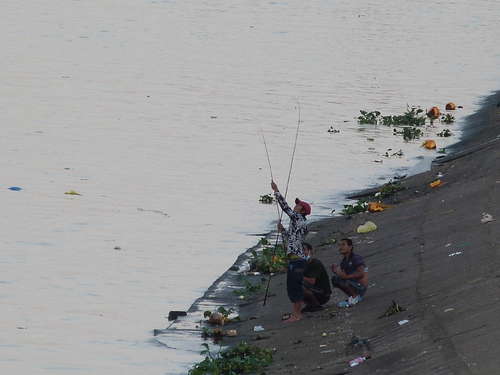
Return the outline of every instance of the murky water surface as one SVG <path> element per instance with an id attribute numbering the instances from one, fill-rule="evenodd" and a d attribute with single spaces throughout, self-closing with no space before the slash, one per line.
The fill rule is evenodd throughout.
<path id="1" fill-rule="evenodd" d="M 261 235 L 273 229 L 277 218 L 276 207 L 259 203 L 259 196 L 270 193 L 270 172 L 262 137 L 264 133 L 275 182 L 285 190 L 298 126 L 299 130 L 288 194 L 312 203 L 314 221 L 341 210 L 346 192 L 384 183 L 395 175 L 409 173 L 422 157 L 428 160 L 437 154 L 419 147 L 422 140 L 405 142 L 385 126 L 358 126 L 359 110 L 381 111 L 383 115 L 402 115 L 408 106 L 443 108 L 449 100 L 464 107 L 454 112 L 456 125 L 427 127 L 423 138 L 433 138 L 441 149 L 455 141 L 435 136 L 448 126 L 457 136 L 463 119 L 477 108 L 480 97 L 500 88 L 499 12 L 496 0 L 468 1 L 288 1 L 260 3 L 241 1 L 198 2 L 182 1 L 119 2 L 103 1 L 30 2 L 4 1 L 0 7 L 2 58 L 0 64 L 2 135 L 0 139 L 1 257 L 0 264 L 1 366 L 5 373 L 68 374 L 184 374 L 198 360 L 198 344 L 187 348 L 172 342 L 166 348 L 151 336 L 153 328 L 166 328 L 168 310 L 185 310 L 248 248 L 256 244 Z M 405 156 L 383 156 L 402 150 Z"/>

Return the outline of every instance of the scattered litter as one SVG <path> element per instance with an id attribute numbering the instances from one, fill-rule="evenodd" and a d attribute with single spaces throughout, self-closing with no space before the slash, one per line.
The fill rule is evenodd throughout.
<path id="1" fill-rule="evenodd" d="M 121 247 L 119 246 L 115 246 L 114 249 L 117 250 L 121 250 Z"/>
<path id="2" fill-rule="evenodd" d="M 369 350 L 371 349 L 369 341 L 366 339 L 360 339 L 354 336 L 354 337 L 351 338 L 350 345 L 351 347 L 356 346 L 362 347 L 367 349 Z"/>
<path id="3" fill-rule="evenodd" d="M 251 275 L 256 276 L 260 275 L 260 272 L 256 271 L 250 271 L 252 272 L 248 272 L 247 275 Z"/>
<path id="4" fill-rule="evenodd" d="M 231 329 L 226 331 L 226 336 L 229 337 L 233 337 L 237 336 L 237 331 L 235 329 Z"/>
<path id="5" fill-rule="evenodd" d="M 403 325 L 409 322 L 409 320 L 405 320 L 407 319 L 403 320 L 402 320 L 398 322 L 399 325 Z"/>
<path id="6" fill-rule="evenodd" d="M 17 329 L 23 329 L 23 330 L 28 328 L 25 326 L 18 326 Z"/>
<path id="7" fill-rule="evenodd" d="M 264 331 L 264 328 L 261 326 L 254 326 L 254 331 L 257 332 Z"/>
<path id="8" fill-rule="evenodd" d="M 324 354 L 334 352 L 334 350 L 326 350 L 319 353 Z"/>
<path id="9" fill-rule="evenodd" d="M 457 209 L 453 209 L 451 210 L 438 213 L 441 215 L 450 213 L 455 211 Z"/>
<path id="10" fill-rule="evenodd" d="M 380 202 L 370 202 L 369 201 L 367 210 L 370 212 L 379 212 L 384 211 L 384 210 L 393 208 L 394 207 Z"/>
<path id="11" fill-rule="evenodd" d="M 432 188 L 437 187 L 442 185 L 442 184 L 441 180 L 437 180 L 435 181 L 431 183 L 430 182 L 430 187 Z"/>
<path id="12" fill-rule="evenodd" d="M 183 316 L 187 316 L 187 312 L 183 311 L 170 311 L 168 316 L 168 320 L 170 321 L 175 320 L 179 317 Z"/>
<path id="13" fill-rule="evenodd" d="M 445 309 L 444 312 L 447 312 L 455 310 L 452 308 L 447 308 L 449 309 Z"/>
<path id="14" fill-rule="evenodd" d="M 363 357 L 359 357 L 354 359 L 349 362 L 351 367 L 354 367 L 366 361 L 367 358 Z"/>
<path id="15" fill-rule="evenodd" d="M 449 257 L 452 257 L 456 255 L 462 254 L 462 252 L 455 252 L 450 254 L 449 253 Z"/>
<path id="16" fill-rule="evenodd" d="M 452 102 L 448 102 L 450 103 L 447 103 L 445 109 L 448 110 L 454 110 L 456 109 L 456 105 Z"/>
<path id="17" fill-rule="evenodd" d="M 250 269 L 250 265 L 248 261 L 244 261 L 242 265 L 243 266 L 240 266 L 238 271 L 236 272 L 239 274 L 248 272 Z"/>
<path id="18" fill-rule="evenodd" d="M 17 187 L 13 186 L 15 187 L 10 187 L 7 189 L 14 191 L 19 191 L 23 189 L 19 187 Z"/>
<path id="19" fill-rule="evenodd" d="M 367 222 L 357 228 L 357 232 L 360 233 L 365 233 L 370 232 L 377 229 L 377 227 L 373 222 L 369 221 L 367 221 Z"/>
<path id="20" fill-rule="evenodd" d="M 383 160 L 374 160 L 375 163 L 383 163 Z"/>
<path id="21" fill-rule="evenodd" d="M 428 139 L 423 142 L 420 147 L 423 147 L 429 150 L 437 149 L 436 148 L 436 144 L 434 140 L 430 140 Z"/>
<path id="22" fill-rule="evenodd" d="M 494 221 L 494 219 L 492 215 L 485 213 L 484 212 L 482 220 L 480 221 L 484 224 L 485 223 Z"/>
<path id="23" fill-rule="evenodd" d="M 73 190 L 68 191 L 70 192 L 65 192 L 65 194 L 70 195 L 82 195 Z"/>
<path id="24" fill-rule="evenodd" d="M 470 241 L 463 243 L 459 245 L 458 246 L 458 247 L 462 247 L 467 245 L 471 243 Z"/>
<path id="25" fill-rule="evenodd" d="M 405 308 L 399 305 L 394 301 L 392 301 L 392 304 L 385 312 L 381 317 L 386 317 L 395 314 L 399 312 L 405 311 Z"/>
<path id="26" fill-rule="evenodd" d="M 451 246 L 451 243 L 449 243 L 444 246 L 447 247 Z"/>
<path id="27" fill-rule="evenodd" d="M 438 117 L 440 114 L 440 112 L 438 108 L 434 106 L 435 107 L 430 108 L 427 114 L 429 117 L 434 118 Z"/>
<path id="28" fill-rule="evenodd" d="M 224 318 L 221 313 L 216 312 L 214 312 L 210 314 L 208 321 L 209 324 L 218 326 L 219 325 L 224 325 Z"/>

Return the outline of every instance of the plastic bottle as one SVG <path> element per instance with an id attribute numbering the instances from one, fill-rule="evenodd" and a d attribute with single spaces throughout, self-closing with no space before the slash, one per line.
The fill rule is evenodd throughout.
<path id="1" fill-rule="evenodd" d="M 353 367 L 359 365 L 359 364 L 364 362 L 365 360 L 366 362 L 366 358 L 364 357 L 360 357 L 356 358 L 350 361 L 350 366 Z"/>

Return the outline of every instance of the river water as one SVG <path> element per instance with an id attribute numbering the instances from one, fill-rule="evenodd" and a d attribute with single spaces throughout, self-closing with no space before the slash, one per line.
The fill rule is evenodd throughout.
<path id="1" fill-rule="evenodd" d="M 341 211 L 347 192 L 381 184 L 397 174 L 408 174 L 417 163 L 435 158 L 436 153 L 419 147 L 424 138 L 435 139 L 439 148 L 446 148 L 458 138 L 463 120 L 477 109 L 481 99 L 500 87 L 499 14 L 497 0 L 451 1 L 307 1 L 252 2 L 244 1 L 85 1 L 5 1 L 0 6 L 0 66 L 2 135 L 0 139 L 1 258 L 0 262 L 1 368 L 8 374 L 182 374 L 200 359 L 197 346 L 190 352 L 160 345 L 152 336 L 152 329 L 166 327 L 169 310 L 185 310 L 245 251 L 276 226 L 276 206 L 259 203 L 260 196 L 270 193 L 270 174 L 291 199 L 298 197 L 311 203 L 314 221 Z M 422 139 L 406 143 L 385 126 L 358 125 L 359 110 L 380 111 L 384 115 L 402 115 L 408 106 L 443 108 L 448 101 L 464 107 L 453 112 L 457 123 L 425 128 Z M 436 137 L 446 127 L 453 131 L 455 138 Z M 401 150 L 404 156 L 383 156 Z M 269 150 L 270 170 L 263 139 Z"/>

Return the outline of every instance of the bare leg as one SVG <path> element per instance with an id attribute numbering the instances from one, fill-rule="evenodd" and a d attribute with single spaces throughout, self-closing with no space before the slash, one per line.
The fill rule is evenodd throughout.
<path id="1" fill-rule="evenodd" d="M 284 323 L 289 323 L 301 320 L 302 317 L 301 312 L 302 305 L 302 301 L 298 301 L 298 302 L 293 303 L 294 307 L 294 310 L 292 315 L 287 319 L 282 322 Z"/>
<path id="2" fill-rule="evenodd" d="M 351 285 L 345 284 L 340 284 L 340 283 L 336 286 L 340 289 L 348 296 L 355 298 L 357 295 L 354 291 L 350 286 Z"/>

